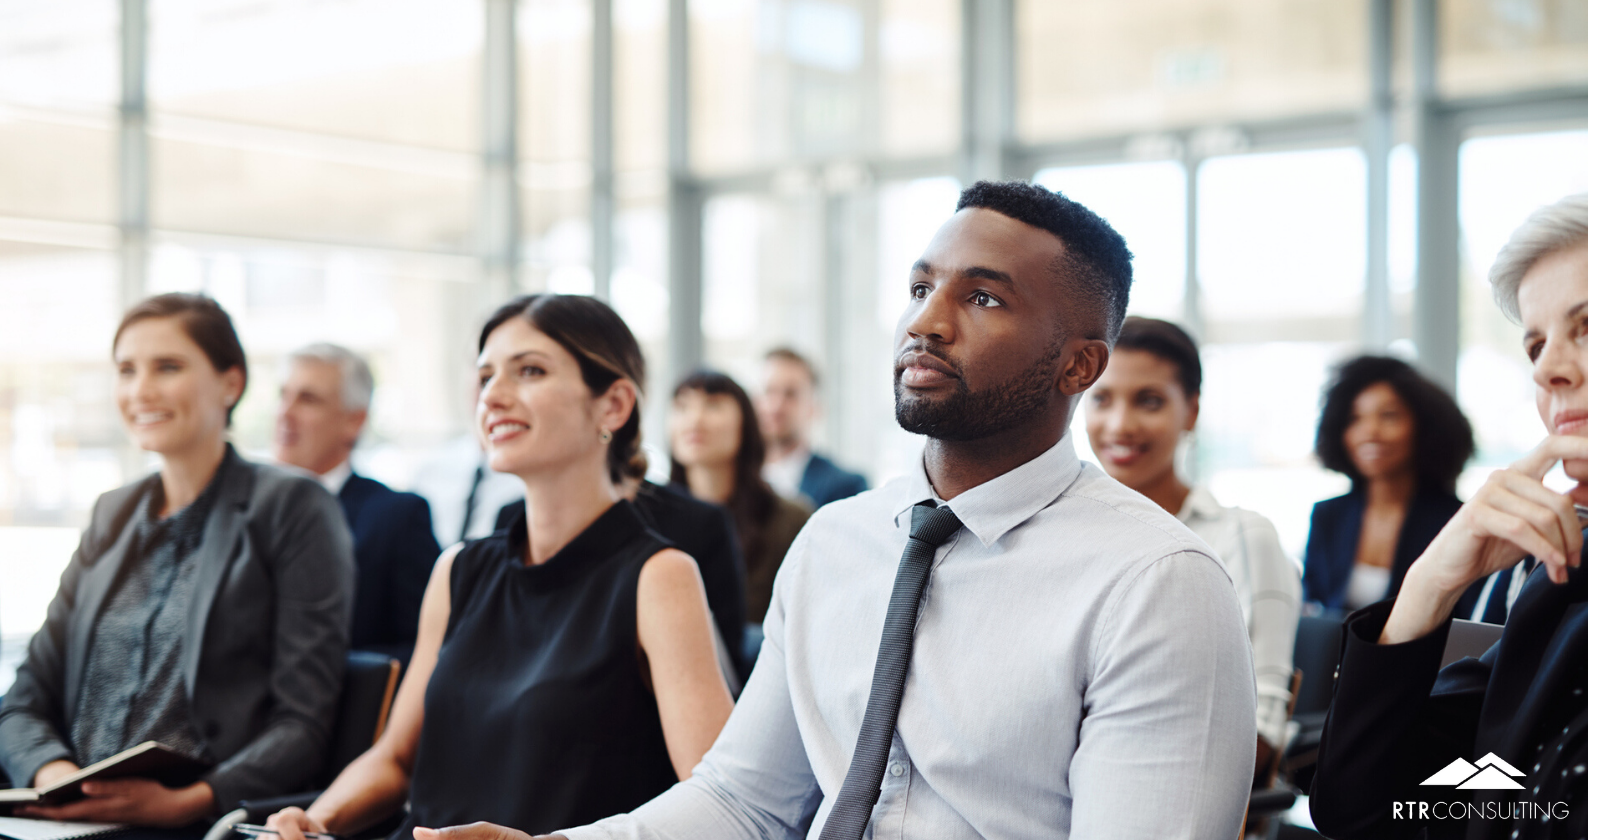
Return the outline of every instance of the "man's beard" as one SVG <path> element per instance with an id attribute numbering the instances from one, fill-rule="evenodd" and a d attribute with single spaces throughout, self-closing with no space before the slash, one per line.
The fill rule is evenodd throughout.
<path id="1" fill-rule="evenodd" d="M 981 391 L 972 391 L 968 386 L 962 369 L 951 360 L 941 356 L 957 373 L 954 393 L 943 399 L 909 396 L 902 384 L 897 366 L 894 381 L 896 419 L 906 431 L 944 441 L 968 441 L 986 438 L 1011 429 L 1044 409 L 1056 381 L 1056 365 L 1064 348 L 1063 343 L 1056 343 L 1053 350 L 1045 352 L 1032 366 L 1006 381 Z"/>

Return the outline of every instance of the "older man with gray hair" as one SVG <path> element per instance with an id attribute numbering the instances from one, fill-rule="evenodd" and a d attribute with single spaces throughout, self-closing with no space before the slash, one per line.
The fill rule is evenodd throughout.
<path id="1" fill-rule="evenodd" d="M 424 590 L 440 550 L 433 534 L 428 502 L 414 494 L 394 491 L 378 481 L 354 474 L 350 458 L 367 420 L 375 383 L 369 366 L 360 356 L 338 345 L 318 342 L 291 353 L 284 368 L 274 438 L 276 460 L 312 473 L 339 501 L 354 538 L 357 580 L 350 647 L 384 653 L 407 663 L 414 645 Z"/>

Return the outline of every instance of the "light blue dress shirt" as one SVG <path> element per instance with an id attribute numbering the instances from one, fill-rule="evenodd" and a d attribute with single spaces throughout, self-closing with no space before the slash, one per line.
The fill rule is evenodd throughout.
<path id="1" fill-rule="evenodd" d="M 965 526 L 938 551 L 920 611 L 905 691 L 880 796 L 867 831 L 867 838 L 1163 838 L 1236 838 L 1243 817 L 1255 751 L 1255 686 L 1249 640 L 1230 578 L 1210 550 L 1175 518 L 1079 459 L 1065 437 L 1041 456 L 948 502 Z M 780 569 L 758 664 L 727 725 L 692 777 L 631 813 L 563 832 L 571 840 L 602 838 L 701 840 L 817 836 L 845 777 L 863 718 L 889 597 L 910 525 L 909 507 L 935 495 L 920 474 L 820 509 L 796 539 Z"/>

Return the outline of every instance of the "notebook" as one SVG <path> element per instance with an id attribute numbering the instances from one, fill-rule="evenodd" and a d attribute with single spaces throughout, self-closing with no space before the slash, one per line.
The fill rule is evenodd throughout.
<path id="1" fill-rule="evenodd" d="M 1502 625 L 1490 624 L 1459 619 L 1452 619 L 1440 665 L 1441 668 L 1461 659 L 1469 657 L 1476 658 L 1480 657 L 1494 644 L 1499 640 L 1504 630 Z"/>
<path id="2" fill-rule="evenodd" d="M 128 826 L 120 824 L 77 822 L 63 822 L 0 816 L 0 837 L 9 840 L 77 840 L 111 834 L 125 830 Z"/>
<path id="3" fill-rule="evenodd" d="M 82 798 L 80 784 L 87 780 L 132 777 L 149 778 L 171 787 L 192 783 L 209 765 L 179 753 L 155 741 L 148 741 L 87 767 L 44 788 L 19 788 L 0 791 L 0 805 L 40 802 L 58 804 Z"/>

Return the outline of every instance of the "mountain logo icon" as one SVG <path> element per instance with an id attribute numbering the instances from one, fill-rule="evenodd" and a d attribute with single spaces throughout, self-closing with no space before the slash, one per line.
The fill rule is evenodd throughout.
<path id="1" fill-rule="evenodd" d="M 1474 764 L 1458 758 L 1448 765 L 1422 782 L 1420 786 L 1445 786 L 1468 790 L 1496 789 L 1505 790 L 1524 789 L 1523 785 L 1515 781 L 1512 777 L 1524 777 L 1524 773 L 1492 752 L 1488 752 Z"/>

